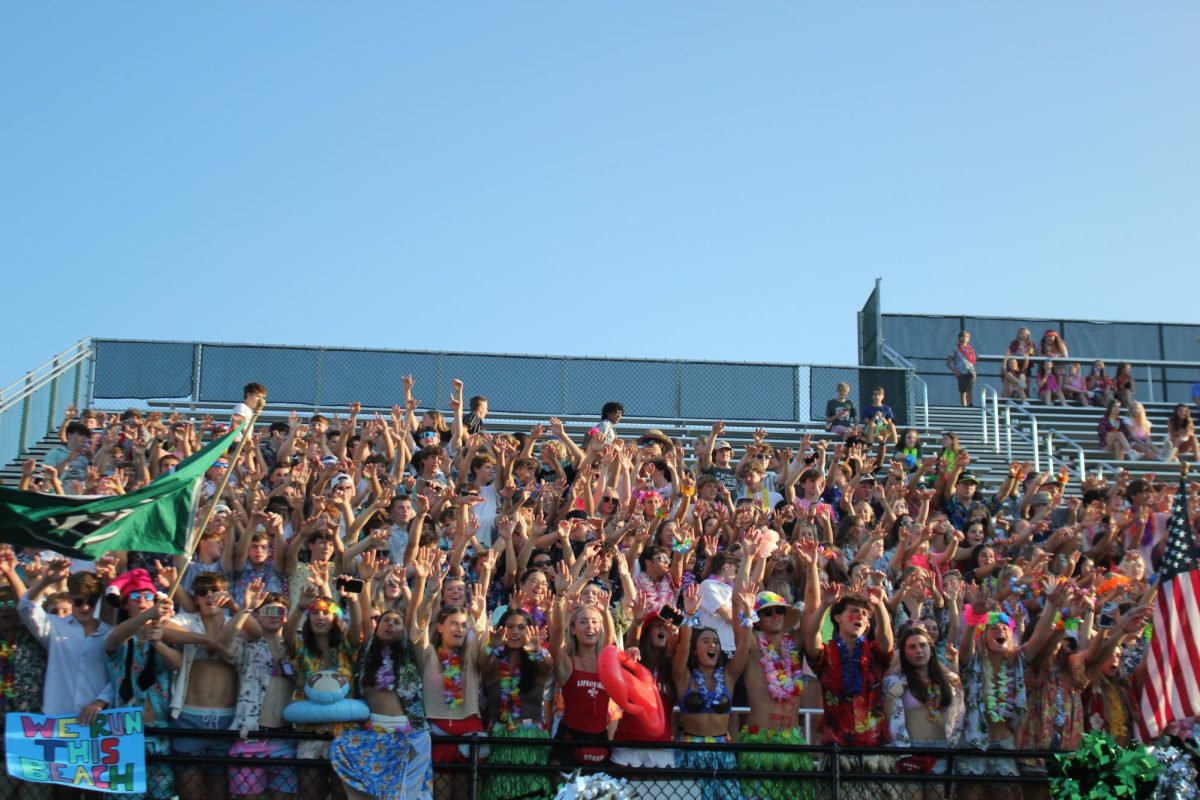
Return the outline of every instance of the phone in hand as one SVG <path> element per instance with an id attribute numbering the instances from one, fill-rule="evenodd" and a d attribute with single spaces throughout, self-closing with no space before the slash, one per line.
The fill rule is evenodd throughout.
<path id="1" fill-rule="evenodd" d="M 335 583 L 338 589 L 350 593 L 361 593 L 364 588 L 364 581 L 360 579 L 341 576 L 337 578 Z"/>
<path id="2" fill-rule="evenodd" d="M 677 626 L 682 625 L 684 620 L 684 616 L 682 612 L 670 605 L 664 605 L 659 613 L 660 618 Z"/>

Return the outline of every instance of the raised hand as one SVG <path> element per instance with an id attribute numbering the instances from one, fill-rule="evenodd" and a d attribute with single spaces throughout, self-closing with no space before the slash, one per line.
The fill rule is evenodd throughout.
<path id="1" fill-rule="evenodd" d="M 699 585 L 693 583 L 684 590 L 683 595 L 683 609 L 687 617 L 693 616 L 699 611 L 701 599 Z"/>
<path id="2" fill-rule="evenodd" d="M 256 578 L 247 585 L 244 591 L 243 600 L 243 608 L 252 611 L 258 608 L 267 594 L 266 590 L 265 583 L 261 578 Z"/>

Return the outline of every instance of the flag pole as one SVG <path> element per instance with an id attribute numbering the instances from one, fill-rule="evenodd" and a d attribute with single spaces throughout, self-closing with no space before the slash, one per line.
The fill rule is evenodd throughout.
<path id="1" fill-rule="evenodd" d="M 1144 607 L 1149 605 L 1154 599 L 1159 589 L 1160 583 L 1157 581 L 1150 586 L 1139 601 L 1139 605 Z M 1187 480 L 1192 465 L 1188 462 L 1181 460 L 1179 464 L 1179 473 L 1181 483 Z"/>
<path id="2" fill-rule="evenodd" d="M 205 513 L 203 521 L 198 525 L 193 527 L 183 562 L 177 569 L 177 575 L 167 594 L 167 599 L 172 599 L 181 585 L 182 581 L 198 547 L 201 533 L 206 530 L 213 517 L 220 498 L 226 489 L 236 466 L 239 462 L 246 444 L 250 439 L 256 422 L 265 406 L 265 399 L 260 397 L 250 419 L 246 425 L 227 469 L 217 487 Z"/>

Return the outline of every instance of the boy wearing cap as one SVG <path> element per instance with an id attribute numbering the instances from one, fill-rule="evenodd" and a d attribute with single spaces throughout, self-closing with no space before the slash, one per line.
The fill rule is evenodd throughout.
<path id="1" fill-rule="evenodd" d="M 834 592 L 823 594 L 819 575 L 816 541 L 807 541 L 800 544 L 797 554 L 808 570 L 802 638 L 808 662 L 821 679 L 825 714 L 825 743 L 843 746 L 876 747 L 885 744 L 887 726 L 883 711 L 882 681 L 893 656 L 893 635 L 886 594 L 879 587 L 871 587 L 866 595 L 842 593 L 840 584 L 834 584 Z M 821 629 L 826 611 L 830 611 L 835 628 L 832 640 L 824 642 Z M 867 636 L 874 618 L 874 642 L 868 641 Z M 862 764 L 850 764 L 851 768 L 860 769 Z"/>
<path id="2" fill-rule="evenodd" d="M 750 652 L 744 676 L 750 711 L 738 738 L 739 743 L 769 743 L 781 745 L 780 752 L 743 752 L 738 754 L 738 767 L 744 770 L 774 771 L 778 770 L 795 771 L 812 769 L 811 757 L 792 751 L 791 747 L 806 744 L 799 722 L 799 710 L 805 685 L 802 646 L 793 633 L 802 615 L 777 593 L 762 591 L 756 595 L 753 618 L 742 615 L 738 624 L 755 629 L 750 641 Z M 814 795 L 813 786 L 807 782 L 748 779 L 741 782 L 744 796 L 782 800 L 804 800 Z M 740 576 L 748 577 L 752 557 L 743 559 Z"/>
<path id="3" fill-rule="evenodd" d="M 695 446 L 701 475 L 710 475 L 716 478 L 729 492 L 733 497 L 738 491 L 736 471 L 732 464 L 733 448 L 729 442 L 720 438 L 724 434 L 725 426 L 723 422 L 719 421 L 713 424 L 710 435 L 699 440 Z"/>
<path id="4" fill-rule="evenodd" d="M 964 471 L 970 462 L 970 455 L 963 451 L 956 460 L 941 490 L 942 494 L 941 511 L 945 513 L 954 527 L 962 531 L 969 518 L 971 508 L 979 504 L 987 508 L 989 515 L 995 515 L 1016 486 L 1017 480 L 1011 469 L 999 491 L 989 500 L 984 500 L 976 494 L 981 483 L 976 476 Z"/>

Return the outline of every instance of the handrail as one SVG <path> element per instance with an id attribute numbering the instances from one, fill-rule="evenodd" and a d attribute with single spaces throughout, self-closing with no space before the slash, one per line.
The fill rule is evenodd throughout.
<path id="1" fill-rule="evenodd" d="M 1146 371 L 1145 379 L 1148 392 L 1148 402 L 1155 402 L 1154 392 L 1155 378 L 1153 372 L 1154 368 L 1173 368 L 1200 369 L 1200 362 L 1192 361 L 1158 360 L 1154 359 L 1093 357 L 1089 358 L 1049 357 L 1039 355 L 1027 357 L 1030 363 L 1038 363 L 1048 361 L 1054 361 L 1063 362 L 1067 361 L 1086 362 L 1104 361 L 1105 365 L 1127 363 L 1133 366 L 1145 367 Z M 976 355 L 976 361 L 997 362 L 1001 364 L 1013 354 L 995 355 L 991 354 L 981 355 Z M 1026 356 L 1021 355 L 1020 360 L 1024 363 Z"/>
<path id="2" fill-rule="evenodd" d="M 54 369 L 34 379 L 32 371 L 26 378 L 21 380 L 21 386 L 19 392 L 10 396 L 3 396 L 0 400 L 0 414 L 10 410 L 25 399 L 46 386 L 51 384 L 67 372 L 90 357 L 91 353 L 90 349 L 73 356 L 68 360 L 56 365 Z"/>
<path id="3" fill-rule="evenodd" d="M 1055 457 L 1053 446 L 1053 437 L 1057 437 L 1076 453 L 1077 459 L 1077 479 L 1082 481 L 1086 473 L 1086 455 L 1082 446 L 1066 435 L 1052 428 L 1047 433 L 1047 454 L 1052 468 Z M 1059 458 L 1060 462 L 1070 470 L 1070 465 L 1065 459 Z"/>
<path id="4" fill-rule="evenodd" d="M 1077 356 L 1067 357 L 1049 357 L 1032 355 L 1027 357 L 1031 364 L 1047 361 L 1064 362 L 1076 362 L 1085 363 L 1099 361 L 1105 362 L 1106 367 L 1114 364 L 1127 363 L 1136 366 L 1141 366 L 1200 369 L 1200 361 L 1182 361 L 1143 359 L 1128 357 L 1081 357 Z M 1013 354 L 996 355 L 992 354 L 977 354 L 976 358 L 977 362 L 982 361 L 1003 363 L 1009 356 L 1018 357 Z M 1026 356 L 1019 356 L 1019 360 L 1024 361 Z"/>
<path id="5" fill-rule="evenodd" d="M 884 342 L 881 345 L 881 354 L 897 366 L 907 370 L 908 376 L 916 380 L 922 388 L 923 429 L 929 430 L 929 389 L 928 384 L 919 374 L 915 365 Z"/>
<path id="6" fill-rule="evenodd" d="M 1038 418 L 1025 408 L 1016 404 L 1009 400 L 1006 405 L 1005 416 L 1005 423 L 1007 430 L 1007 459 L 1012 462 L 1012 436 L 1015 429 L 1018 436 L 1032 443 L 1034 470 L 1041 473 L 1040 442 Z M 1012 425 L 1011 417 L 1014 409 L 1029 419 L 1032 433 L 1028 436 L 1023 432 Z"/>
<path id="7" fill-rule="evenodd" d="M 1001 453 L 999 422 L 999 395 L 997 391 L 987 386 L 983 386 L 980 393 L 981 405 L 981 422 L 983 445 L 989 445 L 988 395 L 991 395 L 993 404 L 993 434 L 990 438 L 995 453 Z"/>
<path id="8" fill-rule="evenodd" d="M 22 376 L 0 390 L 0 403 L 4 403 L 14 399 L 9 393 L 15 390 L 21 394 L 31 382 L 42 381 L 52 373 L 58 371 L 63 371 L 65 362 L 70 361 L 73 365 L 75 361 L 91 352 L 91 339 L 81 339 L 73 346 Z"/>

